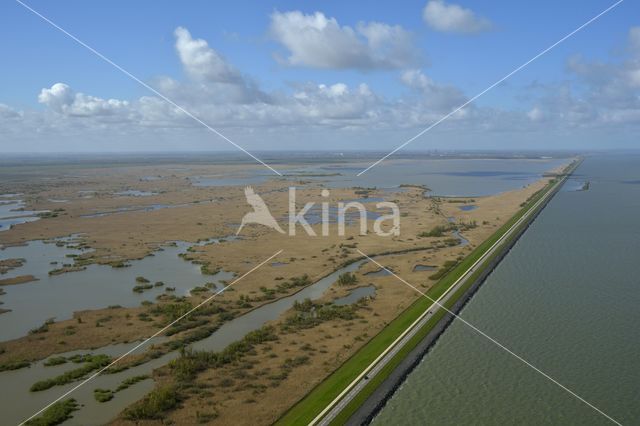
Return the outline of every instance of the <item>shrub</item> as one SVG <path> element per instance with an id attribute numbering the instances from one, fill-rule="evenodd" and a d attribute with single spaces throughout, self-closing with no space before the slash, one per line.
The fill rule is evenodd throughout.
<path id="1" fill-rule="evenodd" d="M 348 272 L 344 272 L 346 273 L 341 274 L 338 279 L 338 284 L 342 286 L 352 285 L 356 283 L 357 283 L 357 279 L 356 275 Z"/>
<path id="2" fill-rule="evenodd" d="M 11 362 L 7 362 L 0 364 L 0 372 L 4 371 L 15 370 L 28 367 L 32 364 L 31 363 L 27 361 L 15 361 Z"/>
<path id="3" fill-rule="evenodd" d="M 154 287 L 152 284 L 143 284 L 141 285 L 137 285 L 132 288 L 132 291 L 137 293 L 141 293 L 145 291 Z"/>
<path id="4" fill-rule="evenodd" d="M 290 280 L 280 283 L 276 287 L 276 291 L 280 293 L 286 293 L 288 289 L 299 287 L 305 287 L 312 284 L 310 279 L 306 273 L 303 276 L 291 278 Z"/>
<path id="5" fill-rule="evenodd" d="M 127 388 L 143 380 L 149 379 L 149 375 L 138 375 L 126 379 L 122 381 L 120 385 L 116 388 L 115 392 L 118 392 Z"/>
<path id="6" fill-rule="evenodd" d="M 274 327 L 270 326 L 265 326 L 247 334 L 242 340 L 232 343 L 220 352 L 196 351 L 189 349 L 182 349 L 180 357 L 171 361 L 169 365 L 173 374 L 177 381 L 182 382 L 188 382 L 192 380 L 198 372 L 202 371 L 208 368 L 216 368 L 240 360 L 248 353 L 253 350 L 254 345 L 269 341 L 277 340 Z"/>
<path id="7" fill-rule="evenodd" d="M 298 308 L 296 313 L 286 318 L 282 326 L 282 330 L 289 331 L 315 327 L 325 321 L 336 319 L 351 320 L 357 318 L 355 305 L 349 305 L 339 306 L 331 304 L 325 305 L 318 305 L 305 301 L 299 304 L 294 304 L 294 308 Z"/>
<path id="8" fill-rule="evenodd" d="M 295 301 L 293 307 L 294 310 L 302 312 L 310 312 L 314 305 L 310 298 L 306 298 L 301 302 Z"/>
<path id="9" fill-rule="evenodd" d="M 63 364 L 67 362 L 67 359 L 63 356 L 57 356 L 49 358 L 45 361 L 43 365 L 46 366 L 52 366 L 59 365 Z"/>
<path id="10" fill-rule="evenodd" d="M 58 376 L 52 378 L 39 381 L 33 384 L 30 388 L 31 393 L 45 390 L 57 385 L 63 385 L 83 377 L 93 371 L 106 366 L 111 362 L 111 357 L 103 354 L 97 355 L 83 355 L 83 360 L 88 364 L 79 368 L 68 371 Z M 70 358 L 74 363 L 74 360 Z"/>
<path id="11" fill-rule="evenodd" d="M 29 334 L 35 334 L 44 333 L 48 331 L 49 329 L 49 325 L 53 324 L 55 320 L 51 319 L 47 319 L 40 327 L 36 328 L 33 329 L 29 331 Z"/>
<path id="12" fill-rule="evenodd" d="M 179 302 L 162 304 L 154 306 L 149 312 L 154 315 L 162 315 L 167 321 L 172 321 L 182 316 L 192 309 L 192 303 L 185 301 L 181 301 Z"/>
<path id="13" fill-rule="evenodd" d="M 105 389 L 97 388 L 98 389 L 94 389 L 94 398 L 99 402 L 105 402 L 109 401 L 114 398 L 114 393 L 110 390 L 109 389 Z"/>
<path id="14" fill-rule="evenodd" d="M 166 411 L 176 407 L 179 403 L 179 396 L 177 390 L 174 386 L 164 386 L 156 388 L 152 391 L 142 400 L 137 402 L 132 406 L 124 411 L 125 418 L 132 420 L 155 419 L 161 419 Z"/>
<path id="15" fill-rule="evenodd" d="M 55 403 L 45 410 L 42 415 L 26 422 L 26 426 L 53 426 L 62 423 L 72 417 L 71 412 L 78 410 L 78 404 L 75 399 L 69 399 L 61 401 Z"/>
<path id="16" fill-rule="evenodd" d="M 212 267 L 212 266 L 208 264 L 203 264 L 205 265 L 201 265 L 201 273 L 204 275 L 214 275 L 221 271 L 219 267 Z"/>
<path id="17" fill-rule="evenodd" d="M 451 226 L 447 226 L 439 225 L 433 228 L 429 231 L 427 232 L 423 232 L 418 235 L 420 237 L 441 237 L 447 232 L 451 230 Z"/>

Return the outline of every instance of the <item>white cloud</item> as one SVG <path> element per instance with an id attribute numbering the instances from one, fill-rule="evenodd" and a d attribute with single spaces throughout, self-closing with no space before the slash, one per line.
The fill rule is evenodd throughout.
<path id="1" fill-rule="evenodd" d="M 58 112 L 62 112 L 63 107 L 71 105 L 75 99 L 75 94 L 71 88 L 67 85 L 62 83 L 56 83 L 49 89 L 43 88 L 38 97 L 39 102 L 48 106 L 52 109 Z"/>
<path id="2" fill-rule="evenodd" d="M 176 40 L 175 47 L 186 74 L 191 78 L 190 84 L 182 84 L 168 78 L 159 79 L 158 83 L 163 87 L 163 92 L 179 99 L 185 99 L 202 98 L 211 101 L 241 103 L 266 102 L 269 98 L 264 92 L 260 91 L 255 83 L 230 64 L 219 54 L 203 39 L 194 39 L 186 28 L 178 27 L 174 32 Z"/>
<path id="3" fill-rule="evenodd" d="M 240 74 L 236 69 L 232 67 L 213 49 L 208 44 L 204 39 L 193 39 L 190 33 L 186 28 L 179 27 L 173 32 L 176 38 L 175 47 L 181 62 L 185 70 L 189 76 L 198 81 L 205 81 L 223 83 L 231 83 L 238 82 L 241 78 Z"/>
<path id="4" fill-rule="evenodd" d="M 633 50 L 637 53 L 640 53 L 640 26 L 630 27 L 628 38 L 629 38 L 629 44 L 632 50 Z"/>
<path id="5" fill-rule="evenodd" d="M 544 120 L 545 116 L 544 112 L 539 107 L 535 107 L 526 113 L 528 117 L 531 121 L 535 122 L 539 122 Z"/>
<path id="6" fill-rule="evenodd" d="M 12 119 L 21 117 L 21 113 L 13 109 L 7 105 L 2 103 L 0 103 L 0 118 L 7 119 Z"/>
<path id="7" fill-rule="evenodd" d="M 442 113 L 447 113 L 465 103 L 467 99 L 459 89 L 453 86 L 440 84 L 435 82 L 419 70 L 405 70 L 401 75 L 401 81 L 407 86 L 417 91 L 421 97 L 421 105 L 430 111 L 434 111 Z"/>
<path id="8" fill-rule="evenodd" d="M 491 22 L 485 18 L 477 16 L 473 11 L 455 4 L 448 4 L 443 0 L 430 0 L 423 10 L 423 18 L 428 25 L 435 30 L 444 32 L 465 33 L 476 33 L 489 30 L 492 28 Z"/>
<path id="9" fill-rule="evenodd" d="M 91 116 L 112 115 L 121 112 L 125 112 L 129 106 L 129 102 L 113 99 L 107 100 L 81 93 L 76 93 L 67 85 L 63 83 L 57 83 L 48 89 L 44 87 L 38 97 L 39 102 L 48 106 L 54 111 L 65 115 L 80 116 Z"/>
<path id="10" fill-rule="evenodd" d="M 417 56 L 409 33 L 400 26 L 393 26 L 379 22 L 359 23 L 355 29 L 348 26 L 340 26 L 336 19 L 327 17 L 320 11 L 308 16 L 298 10 L 284 13 L 276 12 L 271 15 L 270 31 L 274 39 L 281 43 L 290 52 L 285 62 L 290 65 L 320 68 L 349 69 L 403 68 L 416 62 Z"/>
<path id="11" fill-rule="evenodd" d="M 311 125 L 319 125 L 326 124 L 342 126 L 350 126 L 360 122 L 364 124 L 382 106 L 382 102 L 371 90 L 366 84 L 361 84 L 354 88 L 349 87 L 343 83 L 337 83 L 332 85 L 318 84 L 320 85 L 309 84 L 305 85 L 295 92 L 290 100 L 286 101 L 284 106 L 295 112 L 295 116 Z"/>
<path id="12" fill-rule="evenodd" d="M 546 128 L 553 125 L 559 128 L 572 128 L 581 127 L 591 129 L 597 127 L 606 128 L 613 125 L 618 130 L 622 129 L 622 125 L 635 126 L 640 125 L 640 27 L 633 27 L 629 30 L 626 51 L 628 55 L 620 61 L 611 62 L 588 60 L 580 55 L 574 55 L 567 59 L 566 68 L 573 78 L 560 84 L 540 85 L 535 86 L 541 91 L 528 115 L 532 122 L 543 122 Z M 540 118 L 534 111 L 545 111 Z"/>
<path id="13" fill-rule="evenodd" d="M 408 90 L 386 99 L 365 83 L 355 84 L 342 81 L 290 83 L 276 91 L 266 91 L 218 54 L 205 40 L 194 40 L 186 29 L 179 27 L 176 31 L 176 52 L 185 70 L 185 78 L 181 80 L 164 77 L 156 78 L 152 83 L 159 91 L 207 123 L 250 149 L 265 147 L 260 143 L 273 143 L 276 147 L 284 138 L 292 142 L 288 147 L 295 148 L 311 144 L 313 133 L 321 147 L 339 140 L 365 140 L 368 147 L 370 139 L 362 135 L 397 140 L 398 135 L 410 137 L 468 100 L 460 88 L 436 81 L 419 69 L 405 69 L 399 73 L 400 81 Z M 640 51 L 635 48 L 640 32 L 633 29 L 629 33 L 628 57 L 612 62 L 590 62 L 577 56 L 568 60 L 567 67 L 573 78 L 560 84 L 538 85 L 532 102 L 523 110 L 512 111 L 470 105 L 433 130 L 444 138 L 447 134 L 454 139 L 486 134 L 511 133 L 520 136 L 537 130 L 546 132 L 584 129 L 588 131 L 599 126 L 604 130 L 640 124 Z M 226 147 L 183 112 L 156 96 L 151 95 L 129 100 L 106 99 L 77 92 L 65 83 L 57 83 L 39 93 L 38 100 L 46 107 L 44 111 L 31 110 L 19 111 L 0 103 L 0 146 L 6 141 L 32 139 L 34 146 L 43 146 L 50 139 L 77 141 L 105 141 L 148 141 L 144 148 L 153 148 L 156 140 L 167 140 L 163 148 L 175 149 L 177 139 L 187 147 L 197 138 L 217 147 Z M 350 34 L 354 37 L 353 48 L 362 53 L 361 64 L 371 64 L 377 58 L 391 58 L 385 51 L 390 39 L 402 39 L 406 34 L 401 28 L 377 23 L 359 23 L 355 29 L 340 26 L 334 21 L 337 40 Z M 333 64 L 355 67 L 352 57 L 345 57 L 342 44 L 338 42 Z M 302 54 L 293 62 L 310 60 L 303 51 L 292 49 L 290 55 Z M 310 17 L 332 23 L 323 15 L 301 15 L 297 16 L 306 22 Z M 328 32 L 324 30 L 315 35 L 326 42 Z M 576 91 L 571 86 L 577 81 L 581 83 Z"/>

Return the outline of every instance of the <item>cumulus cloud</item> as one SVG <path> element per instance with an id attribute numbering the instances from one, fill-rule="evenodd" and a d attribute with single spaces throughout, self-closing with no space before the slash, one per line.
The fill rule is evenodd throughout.
<path id="1" fill-rule="evenodd" d="M 39 102 L 46 105 L 56 112 L 64 115 L 81 116 L 100 116 L 113 115 L 127 110 L 129 106 L 129 102 L 113 99 L 104 99 L 79 93 L 75 93 L 69 86 L 63 83 L 56 83 L 50 88 L 43 88 L 38 97 Z"/>
<path id="2" fill-rule="evenodd" d="M 1 103 L 0 104 L 0 118 L 7 119 L 12 119 L 21 117 L 22 114 L 5 104 Z"/>
<path id="3" fill-rule="evenodd" d="M 636 26 L 631 28 L 630 28 L 628 37 L 629 39 L 629 45 L 632 50 L 636 53 L 640 53 L 640 26 Z"/>
<path id="4" fill-rule="evenodd" d="M 317 125 L 322 123 L 343 126 L 350 126 L 360 122 L 368 121 L 382 103 L 367 85 L 363 83 L 353 88 L 343 83 L 337 83 L 332 85 L 318 84 L 306 84 L 295 91 L 292 97 L 286 104 L 294 111 L 298 117 L 303 119 L 307 122 Z"/>
<path id="5" fill-rule="evenodd" d="M 629 31 L 626 49 L 627 55 L 620 61 L 610 62 L 586 59 L 581 55 L 573 55 L 567 59 L 566 68 L 572 78 L 557 84 L 536 84 L 535 89 L 536 94 L 533 107 L 527 115 L 532 123 L 544 123 L 545 128 L 553 124 L 558 128 L 572 128 L 581 127 L 588 128 L 614 126 L 619 129 L 621 125 L 640 125 L 640 27 L 632 27 Z"/>
<path id="6" fill-rule="evenodd" d="M 531 121 L 538 122 L 543 121 L 545 117 L 545 115 L 541 108 L 537 107 L 533 107 L 530 111 L 527 112 L 527 116 Z"/>
<path id="7" fill-rule="evenodd" d="M 152 83 L 158 90 L 202 120 L 241 142 L 242 135 L 259 134 L 258 140 L 277 134 L 271 141 L 287 138 L 303 145 L 311 139 L 298 135 L 312 133 L 317 129 L 318 138 L 334 141 L 346 135 L 380 134 L 384 131 L 413 133 L 424 128 L 467 101 L 465 94 L 455 86 L 436 81 L 419 69 L 404 67 L 398 75 L 406 90 L 391 97 L 382 96 L 366 83 L 347 84 L 342 80 L 293 82 L 275 91 L 266 91 L 221 56 L 204 40 L 193 38 L 186 28 L 177 28 L 175 32 L 176 54 L 184 69 L 185 79 L 158 77 Z M 505 133 L 518 131 L 520 135 L 537 130 L 547 132 L 614 126 L 640 124 L 640 50 L 638 46 L 640 30 L 632 28 L 629 33 L 627 56 L 610 63 L 587 60 L 579 56 L 570 57 L 566 65 L 572 79 L 555 84 L 536 84 L 523 110 L 507 110 L 470 105 L 433 130 L 457 137 L 482 132 Z M 210 135 L 201 126 L 175 107 L 154 95 L 129 100 L 107 99 L 78 92 L 65 83 L 57 83 L 40 91 L 38 101 L 47 108 L 43 111 L 18 111 L 0 103 L 0 136 L 4 139 L 26 138 L 28 134 L 58 135 L 62 141 L 77 136 L 94 135 L 96 140 L 121 135 L 123 140 L 160 140 L 167 135 L 168 141 L 189 140 L 197 134 L 211 143 Z M 318 19 L 334 29 L 314 32 L 319 41 L 310 42 L 311 36 L 299 37 L 305 46 L 316 46 L 320 51 L 330 32 L 336 40 L 335 56 L 325 57 L 323 64 L 355 68 L 353 57 L 359 58 L 360 66 L 391 57 L 399 52 L 386 52 L 390 39 L 401 39 L 406 33 L 401 28 L 378 23 L 360 23 L 354 28 L 345 27 L 321 15 L 299 15 L 300 20 Z M 288 62 L 309 65 L 308 51 L 292 48 Z M 350 49 L 360 53 L 349 56 L 344 53 Z"/>
<path id="8" fill-rule="evenodd" d="M 430 0 L 423 10 L 423 19 L 432 29 L 443 32 L 462 33 L 476 33 L 486 31 L 492 29 L 492 23 L 487 19 L 479 16 L 471 10 L 455 4 L 448 4 L 443 0 Z"/>
<path id="9" fill-rule="evenodd" d="M 447 113 L 465 103 L 467 99 L 459 89 L 453 86 L 438 84 L 420 70 L 413 69 L 405 71 L 401 74 L 401 81 L 407 86 L 415 90 L 420 94 L 421 100 L 421 105 L 431 111 Z"/>
<path id="10" fill-rule="evenodd" d="M 179 27 L 173 32 L 176 38 L 175 47 L 181 62 L 185 70 L 193 79 L 213 82 L 226 83 L 233 83 L 241 80 L 240 73 L 226 62 L 215 50 L 211 48 L 205 40 L 201 39 L 194 39 L 186 28 Z"/>
<path id="11" fill-rule="evenodd" d="M 413 46 L 410 33 L 400 26 L 394 26 L 379 22 L 359 23 L 355 29 L 349 26 L 341 26 L 335 18 L 330 18 L 319 12 L 307 15 L 299 11 L 284 12 L 276 12 L 271 15 L 270 32 L 273 38 L 284 46 L 289 51 L 285 62 L 290 65 L 320 68 L 345 69 L 351 68 L 363 70 L 379 68 L 388 69 L 405 67 L 415 63 L 418 57 Z"/>
<path id="12" fill-rule="evenodd" d="M 160 79 L 159 82 L 166 93 L 182 99 L 198 97 L 221 102 L 247 103 L 268 101 L 268 97 L 264 92 L 260 91 L 255 83 L 230 64 L 203 39 L 194 39 L 186 28 L 178 27 L 174 32 L 176 41 L 175 48 L 184 70 L 191 80 L 190 84 L 182 84 L 174 80 L 167 78 Z"/>

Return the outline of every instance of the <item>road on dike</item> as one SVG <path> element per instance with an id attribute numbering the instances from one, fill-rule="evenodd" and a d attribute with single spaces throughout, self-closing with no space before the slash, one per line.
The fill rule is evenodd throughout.
<path id="1" fill-rule="evenodd" d="M 536 215 L 540 208 L 554 196 L 557 191 L 579 164 L 578 162 L 560 179 L 520 218 L 479 258 L 394 341 L 370 364 L 333 400 L 311 421 L 309 425 L 329 425 L 334 418 L 345 408 L 366 385 L 374 377 L 391 361 L 398 352 L 435 314 L 456 292 L 456 290 L 463 286 L 474 273 L 484 267 L 484 262 L 501 249 L 504 242 L 517 233 L 521 225 Z"/>

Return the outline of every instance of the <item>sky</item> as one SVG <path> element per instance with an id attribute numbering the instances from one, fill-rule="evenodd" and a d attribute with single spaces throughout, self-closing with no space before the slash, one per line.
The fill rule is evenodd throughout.
<path id="1" fill-rule="evenodd" d="M 247 150 L 390 150 L 419 133 L 616 2 L 613 0 L 512 2 L 506 1 L 433 0 L 393 2 L 191 1 L 61 1 L 25 0 L 26 4 L 158 92 L 151 91 L 21 5 L 11 0 L 0 3 L 0 152 L 229 151 L 234 145 L 203 126 L 202 122 Z M 578 149 L 636 148 L 640 123 L 640 4 L 627 0 L 409 144 L 410 150 L 457 149 Z"/>

